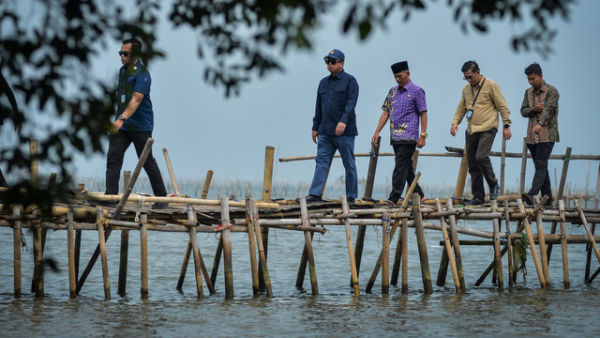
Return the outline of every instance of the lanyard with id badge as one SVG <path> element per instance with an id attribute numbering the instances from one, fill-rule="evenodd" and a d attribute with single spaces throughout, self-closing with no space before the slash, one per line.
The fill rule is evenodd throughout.
<path id="1" fill-rule="evenodd" d="M 475 96 L 472 104 L 472 108 L 474 108 L 474 106 L 482 88 L 485 82 L 486 78 L 484 78 L 482 83 L 480 87 L 477 92 L 476 96 Z M 473 109 L 469 109 L 466 114 L 466 118 L 469 119 L 471 119 L 473 114 Z"/>

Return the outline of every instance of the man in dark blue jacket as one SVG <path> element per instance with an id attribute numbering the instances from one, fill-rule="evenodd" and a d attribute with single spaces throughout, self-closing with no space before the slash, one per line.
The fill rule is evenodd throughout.
<path id="1" fill-rule="evenodd" d="M 313 119 L 312 136 L 314 142 L 318 144 L 315 171 L 309 194 L 306 198 L 307 202 L 320 201 L 331 163 L 336 150 L 340 152 L 346 175 L 346 197 L 352 203 L 357 196 L 357 174 L 354 155 L 354 139 L 357 134 L 355 107 L 357 102 L 359 87 L 355 78 L 343 70 L 345 55 L 339 50 L 333 49 L 324 58 L 330 75 L 322 79 L 319 84 L 316 103 L 315 115 Z"/>

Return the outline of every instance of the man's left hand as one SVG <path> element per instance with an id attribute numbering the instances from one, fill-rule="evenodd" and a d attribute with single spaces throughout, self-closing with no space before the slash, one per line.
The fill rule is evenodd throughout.
<path id="1" fill-rule="evenodd" d="M 339 122 L 336 127 L 335 132 L 337 136 L 339 136 L 343 134 L 345 130 L 346 126 L 346 124 L 342 122 Z"/>
<path id="2" fill-rule="evenodd" d="M 542 126 L 538 124 L 534 124 L 536 125 L 533 128 L 533 133 L 537 135 L 539 135 L 540 134 L 542 130 Z"/>
<path id="3" fill-rule="evenodd" d="M 504 128 L 503 130 L 503 134 L 505 139 L 508 140 L 511 138 L 512 134 L 510 128 Z"/>
<path id="4" fill-rule="evenodd" d="M 425 146 L 426 142 L 425 138 L 422 135 L 417 142 L 417 145 L 415 145 L 419 148 L 423 148 L 421 147 Z"/>
<path id="5" fill-rule="evenodd" d="M 119 119 L 118 119 L 113 122 L 113 126 L 115 127 L 117 131 L 120 130 L 123 125 L 124 121 Z"/>

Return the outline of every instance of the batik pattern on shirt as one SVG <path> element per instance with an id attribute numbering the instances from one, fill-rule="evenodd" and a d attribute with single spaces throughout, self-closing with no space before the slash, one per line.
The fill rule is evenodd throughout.
<path id="1" fill-rule="evenodd" d="M 391 141 L 406 141 L 417 142 L 419 138 L 419 127 L 420 113 L 427 110 L 425 91 L 411 81 L 403 87 L 397 86 L 390 89 L 383 104 L 382 109 L 386 111 L 390 114 L 390 129 Z"/>

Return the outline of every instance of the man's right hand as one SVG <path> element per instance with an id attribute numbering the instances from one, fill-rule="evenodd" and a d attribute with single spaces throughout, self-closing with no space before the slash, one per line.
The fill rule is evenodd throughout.
<path id="1" fill-rule="evenodd" d="M 452 123 L 450 132 L 452 136 L 456 136 L 457 130 L 458 132 L 458 125 L 456 123 Z"/>
<path id="2" fill-rule="evenodd" d="M 379 133 L 377 131 L 373 136 L 371 141 L 374 146 L 378 146 Z"/>
<path id="3" fill-rule="evenodd" d="M 317 144 L 318 132 L 319 131 L 313 130 L 312 133 L 312 138 L 314 143 Z"/>

